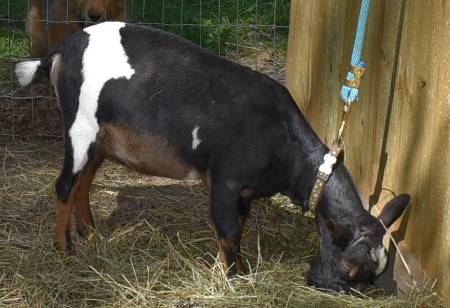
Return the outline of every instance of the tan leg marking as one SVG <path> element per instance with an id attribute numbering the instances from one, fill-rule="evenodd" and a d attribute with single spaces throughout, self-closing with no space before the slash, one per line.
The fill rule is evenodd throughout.
<path id="1" fill-rule="evenodd" d="M 242 236 L 242 234 L 245 222 L 247 217 L 244 215 L 240 215 L 239 221 L 240 227 L 240 231 L 238 243 L 239 251 L 238 255 L 237 255 L 235 263 L 236 263 L 236 269 L 238 273 L 242 273 L 243 274 L 247 273 L 246 269 L 241 259 L 240 252 L 240 244 Z"/>
<path id="2" fill-rule="evenodd" d="M 69 197 L 66 202 L 62 202 L 61 200 L 57 200 L 57 206 L 55 236 L 57 248 L 62 251 L 66 251 L 71 248 L 70 226 L 70 222 L 71 214 L 75 198 L 76 193 L 79 188 L 79 181 L 77 180 L 73 187 Z"/>
<path id="3" fill-rule="evenodd" d="M 230 274 L 234 274 L 232 267 L 234 264 L 236 272 L 245 273 L 245 268 L 243 264 L 239 255 L 239 250 L 237 253 L 235 260 L 233 260 L 231 255 L 232 251 L 232 246 L 239 247 L 240 243 L 240 239 L 241 238 L 237 237 L 232 239 L 219 239 L 217 240 L 219 251 L 219 261 L 222 265 L 225 271 L 232 269 L 231 270 Z"/>
<path id="4" fill-rule="evenodd" d="M 226 271 L 231 267 L 232 263 L 228 262 L 230 250 L 230 243 L 228 240 L 222 239 L 217 241 L 219 250 L 219 260 L 220 262 L 223 266 L 225 271 Z"/>
<path id="5" fill-rule="evenodd" d="M 74 205 L 75 209 L 76 225 L 78 233 L 83 236 L 87 236 L 89 229 L 95 228 L 93 217 L 89 202 L 89 194 L 90 188 L 96 172 L 102 161 L 102 160 L 95 162 L 90 161 L 86 167 L 85 171 L 84 171 L 79 180 L 79 188 L 77 193 L 76 193 Z"/>

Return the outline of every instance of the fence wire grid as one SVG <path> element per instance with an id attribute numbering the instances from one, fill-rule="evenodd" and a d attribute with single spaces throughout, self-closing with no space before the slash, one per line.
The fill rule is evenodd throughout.
<path id="1" fill-rule="evenodd" d="M 290 0 L 104 0 L 105 7 L 116 1 L 123 1 L 123 9 L 126 22 L 155 27 L 175 33 L 200 45 L 215 53 L 267 74 L 284 83 L 289 20 Z M 18 61 L 30 58 L 30 40 L 28 39 L 29 11 L 37 1 L 43 4 L 42 19 L 37 20 L 45 25 L 60 24 L 70 25 L 74 23 L 85 26 L 92 24 L 87 16 L 88 0 L 0 0 L 0 135 L 16 136 L 16 127 L 25 126 L 25 133 L 32 133 L 37 126 L 47 118 L 40 115 L 52 113 L 57 106 L 48 80 L 34 82 L 31 86 L 21 88 L 15 77 L 14 66 Z M 56 5 L 64 5 L 67 11 L 65 18 L 53 19 L 50 10 Z M 86 10 L 83 18 L 69 18 L 74 5 L 84 6 Z"/>

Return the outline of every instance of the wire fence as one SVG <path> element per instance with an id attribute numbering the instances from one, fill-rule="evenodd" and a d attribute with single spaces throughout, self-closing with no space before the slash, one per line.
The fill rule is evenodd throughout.
<path id="1" fill-rule="evenodd" d="M 14 66 L 19 60 L 36 57 L 31 49 L 32 45 L 29 35 L 32 29 L 35 36 L 43 36 L 48 44 L 53 40 L 51 27 L 63 27 L 67 33 L 74 32 L 73 28 L 81 28 L 93 23 L 89 10 L 100 2 L 103 6 L 105 19 L 124 19 L 128 22 L 155 27 L 178 34 L 206 48 L 215 53 L 267 74 L 283 83 L 286 61 L 287 39 L 289 27 L 289 18 L 290 0 L 102 0 L 0 0 L 0 134 L 7 130 L 14 137 L 16 128 L 24 124 L 28 130 L 32 130 L 42 122 L 42 114 L 53 114 L 56 104 L 51 88 L 47 80 L 37 82 L 28 87 L 21 88 L 14 77 Z"/>

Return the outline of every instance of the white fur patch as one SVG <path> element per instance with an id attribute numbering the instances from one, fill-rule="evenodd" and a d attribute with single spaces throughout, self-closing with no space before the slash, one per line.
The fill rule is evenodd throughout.
<path id="1" fill-rule="evenodd" d="M 58 77 L 57 74 L 59 67 L 60 69 L 61 61 L 61 54 L 57 53 L 52 58 L 52 67 L 50 73 L 51 79 L 52 81 L 56 81 L 57 77 Z M 56 84 L 55 85 L 56 87 Z"/>
<path id="2" fill-rule="evenodd" d="M 371 249 L 374 251 L 371 251 L 371 255 L 374 255 L 375 259 L 378 261 L 378 265 L 376 270 L 375 271 L 375 275 L 377 276 L 383 272 L 387 264 L 387 254 L 385 248 L 381 245 L 376 248 L 377 249 Z"/>
<path id="3" fill-rule="evenodd" d="M 199 127 L 197 126 L 193 129 L 192 134 L 192 149 L 194 150 L 200 145 L 201 141 L 198 137 L 198 133 Z"/>
<path id="4" fill-rule="evenodd" d="M 354 242 L 351 246 L 354 246 L 365 239 L 364 235 L 363 237 L 362 235 L 359 239 Z"/>
<path id="5" fill-rule="evenodd" d="M 15 73 L 19 82 L 21 86 L 25 86 L 31 83 L 32 79 L 33 80 L 38 69 L 41 64 L 41 60 L 36 60 L 32 61 L 26 61 L 18 63 L 15 68 Z"/>
<path id="6" fill-rule="evenodd" d="M 75 120 L 70 129 L 69 133 L 74 151 L 74 158 L 73 173 L 80 171 L 87 162 L 89 146 L 95 141 L 99 128 L 98 122 L 95 115 L 97 111 L 99 95 L 105 83 L 110 80 L 124 77 L 130 79 L 135 72 L 128 62 L 128 58 L 121 43 L 121 36 L 119 30 L 126 25 L 121 22 L 107 22 L 83 29 L 89 34 L 89 43 L 83 54 L 82 68 L 83 82 L 81 86 L 79 100 L 79 106 Z"/>
<path id="7" fill-rule="evenodd" d="M 194 169 L 190 170 L 189 172 L 184 179 L 185 180 L 198 180 L 199 178 L 199 173 Z"/>
<path id="8" fill-rule="evenodd" d="M 59 104 L 59 96 L 57 86 L 58 75 L 61 68 L 61 56 L 58 52 L 58 54 L 55 54 L 52 58 L 52 66 L 50 74 L 50 79 L 54 90 Z"/>

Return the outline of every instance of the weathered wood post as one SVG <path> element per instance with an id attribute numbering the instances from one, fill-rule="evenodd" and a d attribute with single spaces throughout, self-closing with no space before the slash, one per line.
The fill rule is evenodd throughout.
<path id="1" fill-rule="evenodd" d="M 381 0 L 373 1 L 363 57 L 368 64 L 368 70 L 362 81 L 360 101 L 354 106 L 346 136 L 345 159 L 366 205 L 375 204 L 375 212 L 380 209 L 387 200 L 387 189 L 396 192 L 409 192 L 413 198 L 412 206 L 400 225 L 396 226 L 406 256 L 410 262 L 416 279 L 421 278 L 422 270 L 429 279 L 437 279 L 435 289 L 450 300 L 450 51 L 450 1 L 437 1 Z M 340 106 L 338 93 L 348 68 L 360 0 L 293 0 L 291 6 L 291 18 L 288 54 L 287 85 L 298 104 L 321 138 L 329 145 L 337 129 Z M 409 278 L 396 258 L 395 279 L 399 280 L 399 287 L 404 288 Z"/>

